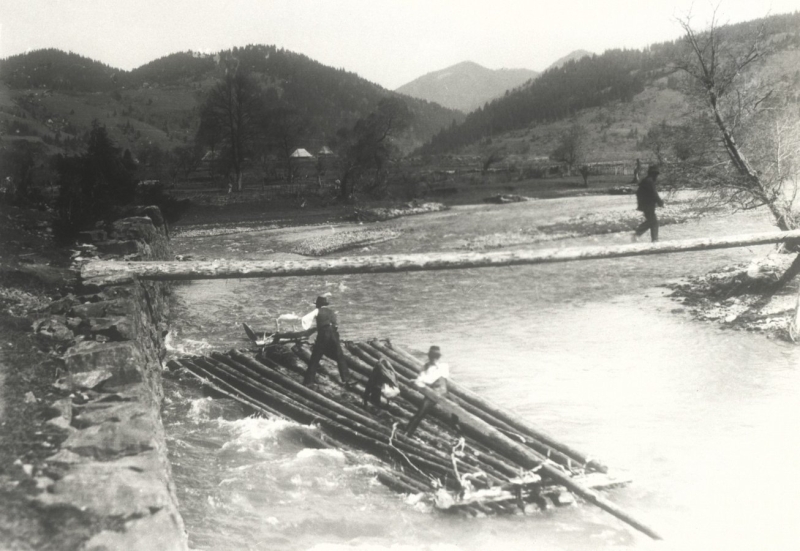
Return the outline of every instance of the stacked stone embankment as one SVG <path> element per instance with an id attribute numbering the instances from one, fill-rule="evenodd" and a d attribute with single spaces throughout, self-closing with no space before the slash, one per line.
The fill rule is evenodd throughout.
<path id="1" fill-rule="evenodd" d="M 172 480 L 160 410 L 163 394 L 161 377 L 164 352 L 163 338 L 168 311 L 168 283 L 136 282 L 117 286 L 87 286 L 50 304 L 44 317 L 34 322 L 34 330 L 43 337 L 58 340 L 64 374 L 54 382 L 67 396 L 54 404 L 54 417 L 50 422 L 69 432 L 60 449 L 46 461 L 57 475 L 36 498 L 44 509 L 74 508 L 91 517 L 97 529 L 83 545 L 83 549 L 184 550 L 189 548 Z M 80 262 L 89 256 L 130 260 L 171 259 L 167 228 L 157 208 L 147 207 L 134 216 L 82 234 L 83 245 L 75 261 Z"/>

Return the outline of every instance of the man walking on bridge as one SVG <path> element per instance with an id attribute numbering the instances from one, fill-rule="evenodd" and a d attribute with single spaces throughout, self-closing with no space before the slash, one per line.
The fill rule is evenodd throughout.
<path id="1" fill-rule="evenodd" d="M 663 207 L 664 203 L 657 192 L 656 185 L 656 181 L 659 174 L 659 169 L 657 165 L 650 165 L 648 169 L 648 175 L 640 182 L 636 193 L 637 199 L 637 210 L 642 211 L 646 220 L 640 224 L 633 234 L 632 239 L 634 242 L 649 229 L 651 234 L 651 242 L 658 242 L 659 222 L 655 212 L 656 206 Z"/>

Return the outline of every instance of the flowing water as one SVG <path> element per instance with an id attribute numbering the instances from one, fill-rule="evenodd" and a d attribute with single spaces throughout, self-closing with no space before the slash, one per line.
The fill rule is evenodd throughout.
<path id="1" fill-rule="evenodd" d="M 608 492 L 608 497 L 664 534 L 667 549 L 797 549 L 800 538 L 800 437 L 790 423 L 800 418 L 800 354 L 789 345 L 759 336 L 692 321 L 658 284 L 768 252 L 766 248 L 745 249 L 539 266 L 406 274 L 194 282 L 176 287 L 173 348 L 190 352 L 246 347 L 240 323 L 267 328 L 280 313 L 305 313 L 316 296 L 329 291 L 345 339 L 385 337 L 420 350 L 438 343 L 456 379 L 633 478 L 631 486 Z M 374 479 L 371 456 L 304 449 L 297 434 L 310 428 L 283 421 L 247 417 L 235 403 L 205 397 L 195 386 L 170 380 L 164 414 L 175 478 L 192 548 L 209 550 L 282 549 L 478 550 L 483 549 L 628 549 L 653 547 L 653 543 L 609 515 L 587 504 L 522 516 L 468 519 L 445 516 L 387 490 Z M 394 223 L 405 237 L 370 251 L 383 253 L 431 250 L 467 228 L 515 226 L 529 217 L 551 220 L 593 208 L 621 208 L 617 199 L 594 198 L 463 209 Z M 224 250 L 228 258 L 253 258 L 275 245 L 275 230 L 244 234 L 179 240 L 175 246 L 189 252 Z M 769 229 L 761 216 L 739 216 L 663 227 L 664 239 Z M 625 242 L 625 234 L 561 241 L 548 247 Z"/>

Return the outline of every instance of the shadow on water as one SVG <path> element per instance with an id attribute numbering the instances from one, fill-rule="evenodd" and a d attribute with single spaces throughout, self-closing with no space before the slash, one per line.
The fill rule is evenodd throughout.
<path id="1" fill-rule="evenodd" d="M 792 470 L 800 461 L 800 439 L 788 424 L 799 417 L 797 351 L 757 335 L 723 330 L 689 320 L 657 285 L 665 280 L 748 259 L 768 248 L 552 265 L 432 273 L 197 282 L 176 287 L 175 328 L 178 343 L 205 343 L 218 350 L 244 345 L 240 322 L 266 328 L 279 313 L 308 311 L 314 297 L 327 291 L 340 315 L 343 338 L 387 337 L 420 350 L 439 343 L 457 380 L 525 416 L 551 433 L 633 475 L 634 485 L 611 493 L 610 498 L 656 525 L 677 548 L 754 549 L 766 540 L 773 549 L 790 549 L 800 536 L 800 478 Z M 586 505 L 523 517 L 462 520 L 427 512 L 382 488 L 369 473 L 371 459 L 303 450 L 282 422 L 241 418 L 241 412 L 191 409 L 202 397 L 170 382 L 165 416 L 179 494 L 193 546 L 198 549 L 335 549 L 337 544 L 349 548 L 437 549 L 448 543 L 454 549 L 593 549 L 650 545 L 607 515 Z M 721 233 L 726 229 L 717 219 L 671 227 L 676 238 Z M 566 241 L 557 246 L 622 242 L 626 235 Z M 760 224 L 746 218 L 735 219 L 745 232 Z M 268 247 L 269 232 L 260 237 Z"/>

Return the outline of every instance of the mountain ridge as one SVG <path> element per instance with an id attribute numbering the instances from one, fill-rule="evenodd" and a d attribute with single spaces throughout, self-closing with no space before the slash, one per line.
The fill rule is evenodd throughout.
<path id="1" fill-rule="evenodd" d="M 425 74 L 395 89 L 396 92 L 436 103 L 448 108 L 469 112 L 512 89 L 537 76 L 538 72 L 527 69 L 515 69 L 511 68 L 489 69 L 475 62 L 467 60 L 442 69 Z"/>
<path id="2" fill-rule="evenodd" d="M 73 53 L 51 48 L 10 56 L 0 61 L 0 81 L 5 85 L 0 98 L 0 134 L 42 141 L 55 153 L 63 151 L 65 141 L 77 144 L 95 120 L 107 127 L 111 136 L 123 147 L 136 151 L 152 143 L 168 149 L 191 143 L 199 123 L 199 108 L 205 95 L 222 74 L 224 58 L 237 58 L 242 66 L 254 73 L 278 103 L 298 111 L 310 121 L 314 147 L 334 138 L 339 129 L 349 127 L 375 109 L 380 100 L 387 97 L 403 97 L 414 118 L 400 145 L 406 151 L 422 144 L 438 130 L 463 119 L 463 114 L 426 101 L 399 95 L 348 71 L 327 66 L 304 55 L 270 45 L 251 45 L 202 55 L 190 51 L 178 52 L 150 61 L 128 72 Z"/>
<path id="3" fill-rule="evenodd" d="M 573 120 L 593 109 L 599 131 L 591 136 L 592 140 L 609 144 L 608 129 L 613 124 L 620 126 L 621 145 L 628 147 L 626 140 L 636 144 L 637 134 L 648 129 L 641 121 L 649 118 L 647 104 L 638 106 L 641 113 L 629 112 L 624 121 L 609 121 L 609 110 L 616 105 L 632 105 L 633 100 L 653 90 L 678 93 L 681 88 L 681 76 L 675 74 L 674 60 L 681 55 L 682 41 L 680 37 L 674 40 L 650 45 L 641 49 L 611 49 L 599 54 L 564 60 L 560 65 L 548 69 L 535 79 L 490 102 L 481 109 L 469 113 L 462 123 L 443 129 L 417 152 L 422 155 L 455 154 L 466 151 L 498 149 L 500 143 L 512 141 L 522 154 L 549 155 L 540 130 L 545 125 L 556 127 L 569 120 Z M 757 32 L 764 32 L 769 45 L 768 59 L 780 66 L 772 69 L 785 80 L 800 80 L 800 74 L 795 70 L 800 53 L 800 11 L 724 26 L 727 40 L 747 42 Z M 675 110 L 661 114 L 661 120 L 648 120 L 647 124 L 675 119 Z M 776 53 L 784 52 L 786 60 L 779 59 Z"/>
<path id="4" fill-rule="evenodd" d="M 573 51 L 558 59 L 547 67 L 545 71 L 556 68 L 560 68 L 565 64 L 571 61 L 576 61 L 585 57 L 595 55 L 591 52 L 583 49 L 579 49 Z"/>

